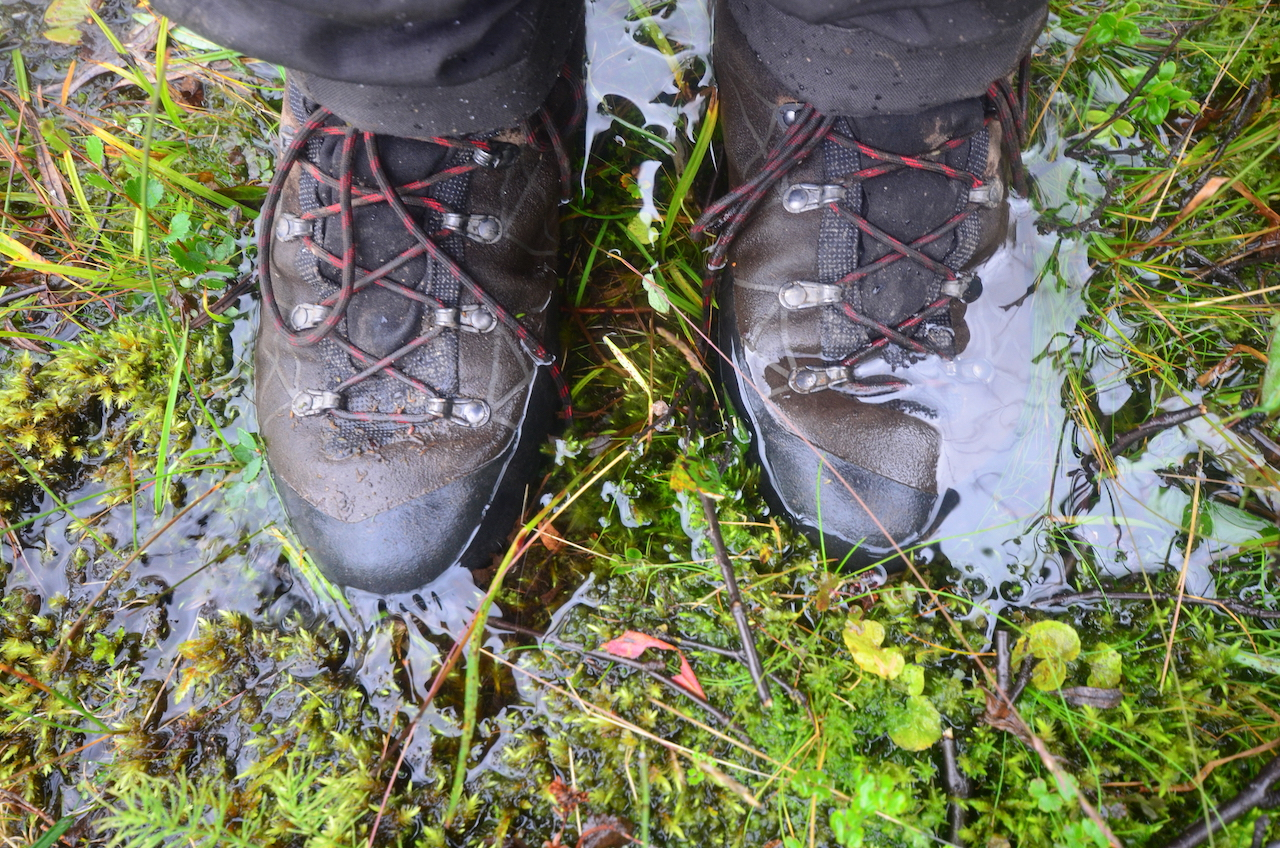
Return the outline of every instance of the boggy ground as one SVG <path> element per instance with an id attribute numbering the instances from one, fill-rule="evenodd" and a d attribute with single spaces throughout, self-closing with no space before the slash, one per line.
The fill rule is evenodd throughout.
<path id="1" fill-rule="evenodd" d="M 1264 2 L 1057 3 L 1033 57 L 1027 162 L 1036 180 L 1029 203 L 1015 202 L 1016 239 L 985 273 L 1020 320 L 1022 355 L 994 361 L 1027 386 L 989 451 L 996 486 L 958 481 L 963 503 L 937 542 L 909 553 L 913 569 L 885 585 L 839 570 L 764 507 L 742 433 L 711 388 L 698 334 L 701 255 L 685 236 L 701 205 L 720 191 L 702 6 L 592 3 L 592 150 L 565 218 L 565 343 L 577 417 L 548 449 L 547 475 L 530 490 L 527 523 L 489 570 L 449 575 L 422 596 L 380 599 L 329 588 L 294 546 L 263 469 L 246 392 L 254 311 L 252 224 L 272 167 L 279 73 L 165 26 L 129 3 L 15 2 L 0 5 L 0 175 L 6 191 L 0 218 L 0 503 L 5 521 L 0 606 L 0 833 L 10 845 L 748 845 L 1196 845 L 1195 825 L 1230 818 L 1214 845 L 1263 845 L 1280 838 L 1266 813 L 1280 744 L 1275 560 L 1280 389 L 1275 301 L 1280 230 L 1280 137 L 1272 81 L 1280 65 L 1280 21 Z M 768 680 L 769 707 L 752 684 L 709 535 L 708 515 L 716 515 Z M 631 631 L 664 641 L 629 661 L 618 638 Z"/>

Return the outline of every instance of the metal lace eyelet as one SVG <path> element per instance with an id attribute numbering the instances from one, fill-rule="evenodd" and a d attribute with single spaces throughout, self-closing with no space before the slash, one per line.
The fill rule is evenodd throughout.
<path id="1" fill-rule="evenodd" d="M 828 184 L 824 185 L 804 183 L 798 183 L 788 187 L 783 194 L 783 204 L 786 211 L 797 214 L 818 209 L 846 198 L 848 191 L 845 186 Z"/>
<path id="2" fill-rule="evenodd" d="M 497 141 L 487 142 L 487 148 L 476 147 L 473 156 L 473 162 L 478 166 L 495 170 L 507 168 L 514 164 L 520 153 L 519 147 L 510 143 Z"/>
<path id="3" fill-rule="evenodd" d="M 983 289 L 982 281 L 977 275 L 971 272 L 958 274 L 956 280 L 944 281 L 941 287 L 941 294 L 959 299 L 966 303 L 971 303 L 975 301 L 981 296 Z"/>
<path id="4" fill-rule="evenodd" d="M 1000 178 L 997 176 L 969 190 L 968 195 L 968 202 L 990 209 L 999 207 L 1003 203 L 1005 196 L 1005 188 Z"/>
<path id="5" fill-rule="evenodd" d="M 494 244 L 502 237 L 502 225 L 500 220 L 494 216 L 480 215 L 469 215 L 461 213 L 445 213 L 442 217 L 442 228 L 449 231 L 461 233 L 471 240 L 481 244 Z"/>
<path id="6" fill-rule="evenodd" d="M 795 124 L 805 104 L 797 102 L 789 102 L 778 107 L 777 114 L 777 118 L 779 125 L 785 129 Z"/>
<path id="7" fill-rule="evenodd" d="M 304 389 L 293 398 L 292 407 L 293 414 L 302 417 L 309 417 L 321 414 L 331 409 L 337 409 L 341 407 L 342 400 L 338 394 L 330 391 L 311 389 Z"/>
<path id="8" fill-rule="evenodd" d="M 331 308 L 311 303 L 303 303 L 295 306 L 290 314 L 289 322 L 295 331 L 301 331 L 311 329 L 323 323 L 331 313 Z"/>
<path id="9" fill-rule="evenodd" d="M 278 241 L 287 242 L 309 235 L 312 231 L 312 223 L 292 213 L 283 212 L 278 215 L 274 229 L 274 234 Z"/>
<path id="10" fill-rule="evenodd" d="M 797 393 L 806 394 L 835 387 L 848 382 L 850 378 L 850 368 L 842 365 L 820 367 L 810 366 L 801 366 L 793 369 L 788 378 L 788 386 Z"/>
<path id="11" fill-rule="evenodd" d="M 789 283 L 778 292 L 778 299 L 782 306 L 789 310 L 798 310 L 843 302 L 844 290 L 838 285 L 796 280 Z"/>
<path id="12" fill-rule="evenodd" d="M 487 333 L 493 330 L 497 324 L 497 318 L 483 305 L 476 304 L 457 308 L 443 307 L 432 310 L 431 319 L 433 326 L 443 329 L 457 329 L 474 333 Z"/>
<path id="13" fill-rule="evenodd" d="M 426 401 L 427 413 L 468 428 L 478 428 L 488 423 L 490 416 L 490 410 L 488 404 L 481 400 L 465 398 L 450 399 L 446 398 L 433 398 Z"/>

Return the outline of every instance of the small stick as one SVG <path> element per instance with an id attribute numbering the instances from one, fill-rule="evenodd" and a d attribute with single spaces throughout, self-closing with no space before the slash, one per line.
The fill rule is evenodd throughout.
<path id="1" fill-rule="evenodd" d="M 1039 663 L 1039 659 L 1028 655 L 1024 660 L 1016 680 L 1013 685 L 1012 690 L 1008 692 L 1008 699 L 1011 704 L 1015 703 L 1019 698 L 1031 679 L 1035 666 Z"/>
<path id="2" fill-rule="evenodd" d="M 772 699 L 750 628 L 745 607 L 737 584 L 736 577 L 723 540 L 713 499 L 705 493 L 698 492 L 708 524 L 715 557 L 720 566 L 730 601 L 731 612 L 736 622 L 747 666 L 756 689 L 762 708 L 769 709 L 772 705 Z"/>
<path id="3" fill-rule="evenodd" d="M 1280 778 L 1280 757 L 1276 757 L 1263 767 L 1258 776 L 1248 783 L 1243 791 L 1211 812 L 1208 821 L 1199 821 L 1165 846 L 1165 848 L 1195 848 L 1207 840 L 1210 836 L 1259 806 L 1274 806 L 1278 800 L 1271 792 L 1272 787 Z"/>
<path id="4" fill-rule="evenodd" d="M 1178 596 L 1174 594 L 1155 592 L 1105 592 L 1101 590 L 1091 590 L 1083 592 L 1058 596 L 1040 601 L 1033 602 L 1032 606 L 1061 605 L 1084 601 L 1101 600 L 1125 600 L 1176 601 Z M 1227 599 L 1214 599 L 1188 595 L 1183 595 L 1182 604 L 1215 607 L 1239 614 L 1266 620 L 1280 620 L 1280 611 L 1256 607 Z"/>
<path id="5" fill-rule="evenodd" d="M 1108 448 L 1109 455 L 1113 457 L 1118 456 L 1139 440 L 1156 434 L 1170 427 L 1190 421 L 1207 413 L 1207 408 L 1202 403 L 1181 409 L 1159 414 L 1140 425 L 1118 436 Z M 1101 468 L 1101 459 L 1096 455 L 1090 454 L 1081 460 L 1091 483 Z"/>
<path id="6" fill-rule="evenodd" d="M 717 720 L 735 732 L 739 731 L 731 718 L 704 699 L 674 682 L 656 670 L 652 664 L 611 654 L 594 651 L 549 635 L 535 629 L 502 620 L 490 619 L 486 625 L 489 629 L 528 636 L 565 650 L 571 651 L 599 662 L 621 665 L 645 674 L 674 692 L 688 698 Z"/>
<path id="7" fill-rule="evenodd" d="M 1005 630 L 997 630 L 995 634 L 995 643 L 997 658 L 997 686 L 1000 696 L 1008 699 L 1011 680 L 1009 632 Z"/>
<path id="8" fill-rule="evenodd" d="M 1263 814 L 1255 823 L 1251 848 L 1262 848 L 1266 833 L 1270 823 L 1269 815 Z"/>
<path id="9" fill-rule="evenodd" d="M 964 846 L 959 835 L 965 823 L 964 808 L 960 802 L 970 796 L 970 789 L 967 779 L 958 767 L 955 737 L 951 728 L 946 728 L 942 735 L 943 771 L 945 788 L 949 796 L 948 813 L 950 825 L 949 843 L 956 846 Z"/>
<path id="10" fill-rule="evenodd" d="M 676 640 L 680 647 L 703 651 L 716 654 L 733 659 L 745 665 L 746 661 L 741 652 L 730 649 L 715 646 L 681 637 Z M 765 673 L 767 678 L 782 689 L 794 700 L 799 704 L 803 706 L 808 704 L 808 700 L 804 693 L 796 689 L 774 673 Z"/>

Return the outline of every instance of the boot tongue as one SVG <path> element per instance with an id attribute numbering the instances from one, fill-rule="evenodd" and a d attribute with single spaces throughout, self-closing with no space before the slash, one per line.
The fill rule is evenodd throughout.
<path id="1" fill-rule="evenodd" d="M 917 155 L 936 149 L 948 140 L 969 135 L 981 129 L 985 112 L 982 98 L 973 98 L 943 105 L 910 115 L 881 115 L 847 119 L 859 140 L 868 145 L 897 155 Z"/>

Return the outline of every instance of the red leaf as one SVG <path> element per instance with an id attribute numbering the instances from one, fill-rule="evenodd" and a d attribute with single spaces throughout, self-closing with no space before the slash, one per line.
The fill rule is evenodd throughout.
<path id="1" fill-rule="evenodd" d="M 660 650 L 677 650 L 673 645 L 646 634 L 634 631 L 626 631 L 623 635 L 606 643 L 601 646 L 602 650 L 613 655 L 636 660 L 647 648 L 654 648 Z"/>
<path id="2" fill-rule="evenodd" d="M 681 665 L 681 669 L 680 673 L 672 678 L 672 682 L 703 699 L 706 700 L 706 695 L 694 673 L 689 663 L 682 653 L 680 655 Z"/>
<path id="3" fill-rule="evenodd" d="M 667 651 L 674 651 L 678 654 L 681 664 L 681 672 L 671 679 L 673 683 L 705 700 L 706 695 L 688 661 L 679 649 L 664 641 L 637 631 L 626 631 L 623 635 L 602 645 L 602 650 L 610 654 L 630 659 L 636 659 L 646 650 L 650 648 Z"/>

